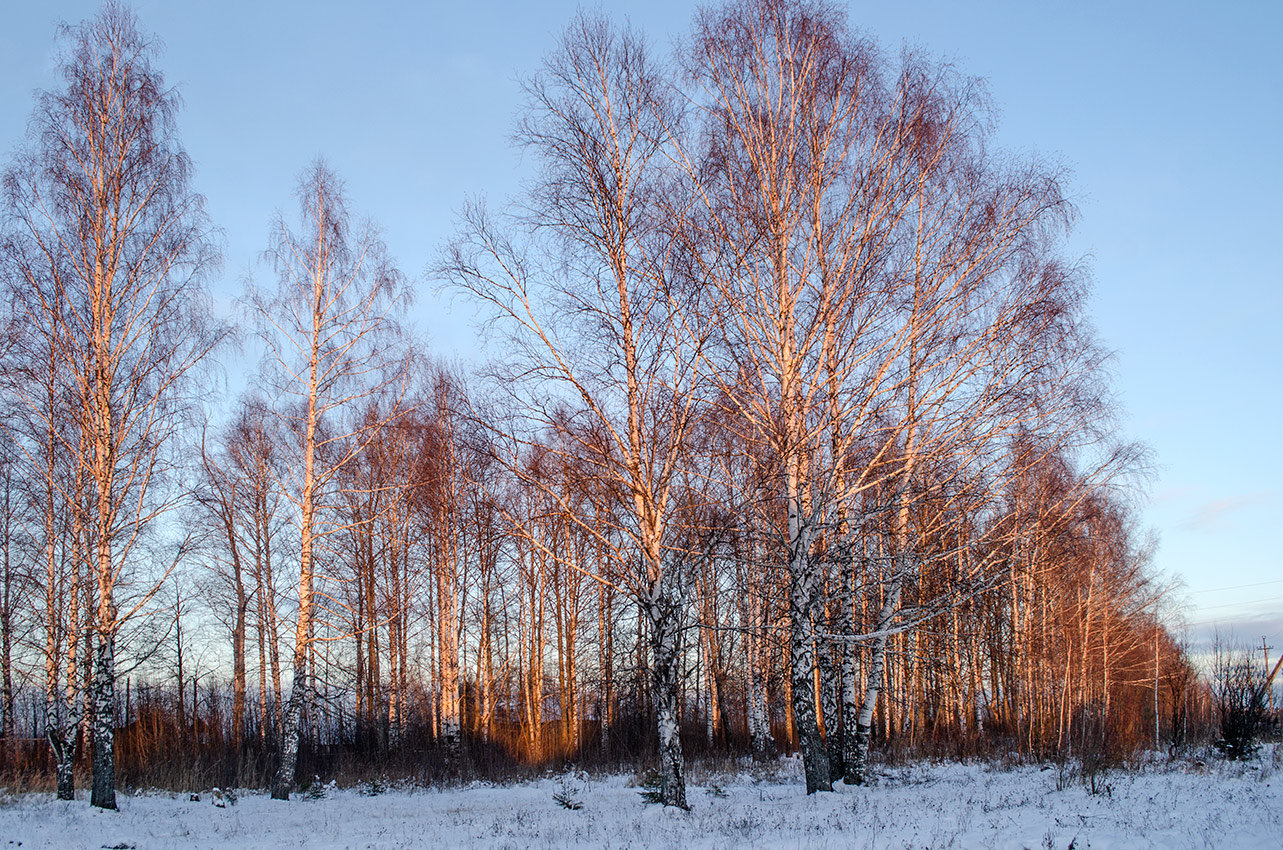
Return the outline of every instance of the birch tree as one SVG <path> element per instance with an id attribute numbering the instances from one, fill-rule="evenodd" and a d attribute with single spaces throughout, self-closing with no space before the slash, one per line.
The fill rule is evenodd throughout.
<path id="1" fill-rule="evenodd" d="M 6 472 L 27 479 L 23 500 L 29 502 L 29 519 L 39 550 L 31 567 L 32 601 L 38 596 L 43 604 L 35 613 L 41 638 L 44 700 L 43 724 L 54 758 L 58 799 L 74 799 L 74 764 L 81 719 L 81 678 L 78 674 L 79 652 L 84 636 L 81 590 L 84 574 L 84 475 L 74 456 L 68 456 L 63 447 L 78 443 L 79 433 L 68 405 L 71 401 L 56 338 L 48 335 L 58 328 L 16 321 L 11 326 L 1 372 L 5 397 L 10 403 L 3 432 L 12 455 L 3 466 Z M 17 255 L 8 252 L 0 255 L 5 281 L 23 280 L 22 265 L 13 263 Z M 7 534 L 6 557 L 13 545 L 13 535 Z M 6 248 L 11 251 L 18 246 L 8 242 Z"/>
<path id="2" fill-rule="evenodd" d="M 526 421 L 517 434 L 518 444 L 530 445 L 529 426 L 560 432 L 552 450 L 566 453 L 618 501 L 619 529 L 599 528 L 565 505 L 565 511 L 620 567 L 618 575 L 594 574 L 594 580 L 614 582 L 640 604 L 648 623 L 661 764 L 662 803 L 686 808 L 682 750 L 678 727 L 679 645 L 687 582 L 670 527 L 674 483 L 698 409 L 705 329 L 694 318 L 688 242 L 681 224 L 688 211 L 668 166 L 672 136 L 682 121 L 667 80 L 639 37 L 585 14 L 570 24 L 559 48 L 527 86 L 528 106 L 517 137 L 537 158 L 541 171 L 521 211 L 499 226 L 478 207 L 468 210 L 464 235 L 450 248 L 441 273 L 494 310 L 493 316 L 511 331 L 510 400 Z M 527 475 L 525 483 L 539 488 L 542 479 Z M 515 451 L 509 468 L 521 473 Z M 555 488 L 545 487 L 547 497 L 559 498 Z"/>
<path id="3" fill-rule="evenodd" d="M 848 780 L 861 781 L 868 740 L 867 723 L 880 686 L 877 675 L 889 640 L 1002 580 L 992 549 L 961 558 L 955 546 L 936 547 L 931 541 L 968 539 L 952 533 L 979 518 L 991 528 L 1003 528 L 1000 495 L 1031 459 L 1010 451 L 1018 434 L 1034 432 L 1052 449 L 1095 438 L 1104 408 L 1098 403 L 1102 355 L 1081 325 L 1082 279 L 1076 268 L 1058 257 L 1058 238 L 1072 212 L 1060 188 L 1060 173 L 1039 163 L 1009 160 L 988 150 L 987 107 L 976 83 L 916 57 L 907 56 L 899 77 L 897 101 L 912 104 L 909 207 L 889 266 L 896 291 L 894 324 L 903 343 L 884 381 L 890 426 L 878 441 L 892 464 L 885 504 L 892 522 L 884 550 L 888 559 L 882 577 L 864 584 L 880 596 L 878 617 L 868 625 L 874 663 L 865 691 Z M 923 595 L 925 571 L 931 559 L 964 566 L 932 596 Z"/>
<path id="4" fill-rule="evenodd" d="M 722 240 L 736 259 L 727 275 L 714 275 L 725 345 L 724 393 L 746 433 L 774 463 L 784 520 L 774 539 L 788 574 L 793 714 L 810 792 L 828 789 L 833 773 L 823 738 L 814 686 L 817 650 L 827 659 L 832 630 L 818 627 L 825 606 L 854 604 L 852 593 L 870 593 L 877 615 L 861 627 L 873 648 L 863 707 L 846 700 L 843 716 L 858 716 L 851 761 L 859 765 L 889 639 L 987 586 L 990 562 L 977 560 L 936 596 L 904 605 L 904 594 L 921 570 L 922 540 L 935 539 L 984 477 L 996 481 L 1004 443 L 1015 428 L 1074 430 L 1101 359 L 1080 328 L 1081 276 L 1056 256 L 1056 234 L 1071 214 L 1054 168 L 995 155 L 986 144 L 991 121 L 981 85 L 946 66 L 906 52 L 897 65 L 848 30 L 844 15 L 824 5 L 786 0 L 748 0 L 700 12 L 686 57 L 707 128 L 705 149 L 689 166 L 709 210 L 709 239 Z M 858 538 L 860 508 L 891 519 L 871 526 L 887 537 L 873 550 Z M 848 590 L 832 593 L 839 574 L 846 574 Z M 824 687 L 835 715 L 837 687 Z M 825 662 L 827 677 L 844 667 Z"/>
<path id="5" fill-rule="evenodd" d="M 876 408 L 878 372 L 887 370 L 901 339 L 869 332 L 881 318 L 889 292 L 877 285 L 890 234 L 906 208 L 898 166 L 903 142 L 882 92 L 875 49 L 850 34 L 837 12 L 812 4 L 753 0 L 700 11 L 686 58 L 707 127 L 705 151 L 689 154 L 688 165 L 709 210 L 708 239 L 721 242 L 736 261 L 711 279 L 718 291 L 719 329 L 725 343 L 724 394 L 759 457 L 772 459 L 785 525 L 770 545 L 779 551 L 788 576 L 792 709 L 810 793 L 830 789 L 829 767 L 814 695 L 816 622 L 823 577 L 811 553 L 827 506 L 857 484 L 840 480 L 841 464 L 825 446 L 825 435 L 849 440 Z"/>
<path id="6" fill-rule="evenodd" d="M 403 277 L 392 264 L 373 224 L 353 224 L 340 180 L 323 162 L 316 162 L 305 171 L 299 181 L 300 227 L 294 231 L 281 218 L 274 224 L 268 256 L 279 281 L 274 292 L 250 291 L 248 302 L 266 348 L 261 378 L 279 399 L 273 409 L 287 438 L 291 475 L 281 483 L 295 513 L 299 538 L 299 577 L 292 657 L 292 681 L 282 723 L 281 757 L 271 792 L 274 799 L 287 799 L 293 787 L 302 716 L 310 699 L 309 663 L 317 635 L 317 583 L 326 576 L 318 568 L 325 538 L 343 527 L 334 488 L 338 474 L 357 457 L 399 410 L 411 359 L 401 344 L 397 318 L 408 296 Z M 366 417 L 362 400 L 385 393 L 392 400 L 377 417 Z"/>
<path id="7" fill-rule="evenodd" d="M 58 431 L 59 450 L 73 456 L 90 498 L 84 524 L 96 601 L 93 616 L 94 665 L 93 806 L 115 809 L 113 722 L 116 641 L 122 625 L 150 598 L 158 585 L 143 583 L 129 599 L 118 599 L 118 589 L 135 581 L 145 535 L 155 519 L 175 505 L 178 493 L 165 487 L 191 402 L 189 378 L 223 333 L 208 321 L 202 278 L 216 258 L 201 198 L 190 189 L 191 164 L 178 141 L 175 123 L 180 99 L 153 64 L 158 49 L 126 8 L 110 1 L 96 18 L 65 30 L 60 70 L 67 87 L 39 95 L 26 146 L 4 177 L 11 236 L 8 249 L 19 272 L 13 280 L 15 308 L 21 321 L 53 345 L 74 428 Z M 39 411 L 39 399 L 25 396 L 24 404 Z"/>

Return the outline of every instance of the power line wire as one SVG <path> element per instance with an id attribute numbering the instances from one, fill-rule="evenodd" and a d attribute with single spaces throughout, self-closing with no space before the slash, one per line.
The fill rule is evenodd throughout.
<path id="1" fill-rule="evenodd" d="M 1230 607 L 1244 606 L 1274 601 L 1279 600 L 1283 600 L 1283 596 L 1278 596 L 1262 599 L 1255 599 L 1241 602 L 1227 603 L 1209 606 L 1199 606 L 1199 610 L 1206 610 Z"/>
<path id="2" fill-rule="evenodd" d="M 1207 589 L 1194 590 L 1188 592 L 1192 594 L 1205 593 L 1241 589 L 1277 584 L 1283 583 L 1283 579 L 1278 580 L 1270 580 L 1261 582 Z"/>

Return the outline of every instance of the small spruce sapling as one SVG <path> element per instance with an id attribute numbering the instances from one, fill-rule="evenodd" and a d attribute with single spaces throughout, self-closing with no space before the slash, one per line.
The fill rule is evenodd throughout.
<path id="1" fill-rule="evenodd" d="M 577 811 L 583 808 L 582 797 L 587 785 L 587 776 L 581 771 L 569 771 L 561 776 L 558 781 L 558 789 L 553 795 L 554 801 L 567 810 Z"/>
<path id="2" fill-rule="evenodd" d="M 663 802 L 662 791 L 662 779 L 659 770 L 652 768 L 640 776 L 637 784 L 640 789 L 639 795 L 647 804 L 659 804 Z"/>

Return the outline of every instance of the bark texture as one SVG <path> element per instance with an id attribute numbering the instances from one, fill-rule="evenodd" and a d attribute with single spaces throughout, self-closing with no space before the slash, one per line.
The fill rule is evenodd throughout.
<path id="1" fill-rule="evenodd" d="M 115 792 L 114 727 L 114 633 L 100 634 L 96 648 L 95 671 L 93 687 L 94 714 L 93 719 L 93 747 L 91 804 L 98 808 L 115 810 L 117 806 Z"/>

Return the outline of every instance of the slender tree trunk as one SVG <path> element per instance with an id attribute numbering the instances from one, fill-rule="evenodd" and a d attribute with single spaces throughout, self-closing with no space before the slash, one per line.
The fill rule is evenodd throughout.
<path id="1" fill-rule="evenodd" d="M 600 746 L 603 753 L 608 752 L 613 718 L 614 692 L 614 670 L 613 666 L 614 644 L 613 594 L 610 588 L 604 585 L 599 585 L 599 647 L 602 681 L 600 720 Z M 604 555 L 599 552 L 599 561 L 604 563 Z"/>
<path id="2" fill-rule="evenodd" d="M 742 582 L 746 588 L 743 615 L 748 627 L 744 642 L 748 676 L 746 699 L 746 718 L 753 757 L 760 761 L 770 758 L 775 750 L 771 731 L 764 677 L 766 659 L 763 652 L 764 634 L 767 616 L 757 577 L 750 574 L 753 567 L 743 568 Z"/>
<path id="3" fill-rule="evenodd" d="M 238 564 L 235 581 L 237 597 L 236 617 L 233 629 L 233 690 L 232 735 L 233 746 L 236 751 L 238 761 L 244 734 L 246 705 L 246 635 L 249 600 L 243 584 Z"/>
<path id="4" fill-rule="evenodd" d="M 723 735 L 724 728 L 721 686 L 722 675 L 718 661 L 720 648 L 714 631 L 710 629 L 706 631 L 705 646 L 705 675 L 708 699 L 707 724 L 707 736 L 710 746 Z"/>
<path id="5" fill-rule="evenodd" d="M 283 725 L 282 712 L 282 676 L 280 654 L 279 616 L 276 601 L 275 581 L 273 573 L 269 520 L 264 516 L 261 533 L 265 535 L 263 562 L 265 576 L 265 591 L 267 595 L 264 601 L 265 624 L 272 685 L 272 728 L 279 741 Z"/>
<path id="6" fill-rule="evenodd" d="M 843 752 L 840 698 L 842 687 L 840 664 L 834 663 L 833 648 L 825 641 L 818 646 L 819 657 L 818 669 L 823 725 L 830 771 L 830 782 L 844 778 L 844 756 Z"/>
<path id="7" fill-rule="evenodd" d="M 281 800 L 288 800 L 294 785 L 300 736 L 301 721 L 308 687 L 306 659 L 301 656 L 296 659 L 294 667 L 294 679 L 289 700 L 285 708 L 281 740 L 281 761 L 274 779 L 271 792 L 272 799 Z"/>
<path id="8" fill-rule="evenodd" d="M 376 746 L 380 752 L 385 751 L 387 746 L 383 720 L 384 714 L 381 703 L 382 683 L 382 673 L 380 667 L 380 648 L 381 619 L 375 583 L 376 556 L 373 550 L 373 540 L 370 539 L 366 559 L 364 595 L 364 609 L 367 622 L 362 625 L 368 630 L 365 636 L 366 684 L 365 706 L 366 716 L 361 720 L 374 731 Z M 389 539 L 386 544 L 390 549 L 390 559 L 394 564 L 398 556 L 393 521 L 388 521 Z M 361 636 L 358 632 L 357 645 L 361 644 Z"/>
<path id="9" fill-rule="evenodd" d="M 858 759 L 857 740 L 858 736 L 859 698 L 854 646 L 840 645 L 841 656 L 842 724 L 842 768 L 844 782 L 853 783 L 855 776 L 851 767 Z M 858 563 L 862 569 L 866 560 L 853 558 L 844 572 L 838 622 L 841 633 L 847 635 L 854 634 L 854 604 L 856 588 L 859 583 L 856 570 Z M 855 528 L 853 523 L 851 530 L 852 546 L 861 545 L 855 542 Z"/>
<path id="10" fill-rule="evenodd" d="M 114 759 L 114 633 L 99 631 L 97 637 L 95 673 L 94 677 L 93 760 L 91 805 L 103 809 L 116 809 Z"/>
<path id="11" fill-rule="evenodd" d="M 296 631 L 293 664 L 293 679 L 290 696 L 283 720 L 281 743 L 281 758 L 272 788 L 272 799 L 288 800 L 294 785 L 302 713 L 307 701 L 309 684 L 308 671 L 311 649 L 313 587 L 312 582 L 312 549 L 313 541 L 310 531 L 313 521 L 312 494 L 310 486 L 304 493 L 302 522 L 303 534 L 299 598 L 300 604 Z M 311 473 L 311 458 L 309 454 L 307 466 L 309 478 Z"/>
<path id="12" fill-rule="evenodd" d="M 688 809 L 685 791 L 683 750 L 680 735 L 679 647 L 679 616 L 670 604 L 648 600 L 646 606 L 651 625 L 652 685 L 656 706 L 661 781 L 660 792 L 662 805 Z"/>
<path id="13" fill-rule="evenodd" d="M 748 655 L 749 671 L 747 702 L 747 720 L 753 757 L 759 760 L 767 760 L 772 754 L 773 749 L 761 665 L 764 660 L 760 651 L 760 641 L 755 634 L 749 636 L 748 643 L 751 649 Z"/>
<path id="14" fill-rule="evenodd" d="M 884 683 L 885 664 L 890 637 L 885 630 L 890 626 L 899 602 L 901 580 L 897 577 L 890 586 L 878 619 L 878 636 L 874 639 L 863 700 L 860 707 L 856 723 L 854 746 L 846 763 L 845 783 L 855 785 L 863 785 L 867 778 L 867 765 L 874 713 L 879 693 Z"/>
<path id="15" fill-rule="evenodd" d="M 13 467 L 6 462 L 4 488 L 4 537 L 2 598 L 0 602 L 0 687 L 2 691 L 2 701 L 3 721 L 0 726 L 3 732 L 6 747 L 12 747 L 15 730 L 15 709 L 12 659 L 13 637 L 13 594 L 15 578 L 10 555 L 12 540 L 13 515 L 11 500 L 11 492 L 13 481 Z"/>
<path id="16" fill-rule="evenodd" d="M 456 457 L 454 427 L 447 384 L 439 383 L 434 387 L 436 420 L 441 429 L 443 445 L 437 458 L 439 479 L 434 525 L 437 585 L 438 679 L 440 690 L 440 732 L 448 769 L 453 770 L 458 767 L 461 751 L 460 643 L 462 624 L 460 613 L 460 579 L 461 555 L 457 524 L 460 518 L 458 484 L 459 469 Z"/>
<path id="17" fill-rule="evenodd" d="M 293 679 L 290 698 L 282 728 L 281 758 L 272 788 L 272 799 L 288 800 L 294 784 L 302 712 L 306 702 L 308 687 L 307 666 L 311 656 L 315 539 L 318 490 L 317 450 L 319 417 L 319 377 L 323 309 L 328 281 L 325 276 L 331 270 L 324 266 L 328 248 L 326 228 L 323 223 L 318 225 L 316 255 L 317 265 L 312 271 L 312 302 L 306 411 L 302 444 L 303 468 L 300 507 L 300 571 L 298 601 L 299 605 L 293 657 Z M 324 204 L 318 203 L 316 213 L 319 219 L 324 219 Z M 319 181 L 314 188 L 318 196 L 323 192 Z"/>
<path id="18" fill-rule="evenodd" d="M 441 737 L 447 760 L 452 767 L 457 765 L 461 743 L 461 728 L 459 680 L 459 626 L 456 590 L 452 574 L 453 566 L 442 565 L 438 619 L 439 639 L 439 670 Z"/>
<path id="19" fill-rule="evenodd" d="M 66 680 L 65 691 L 59 691 L 55 660 L 52 664 L 49 681 L 47 718 L 53 717 L 52 725 L 47 721 L 47 731 L 56 764 L 57 800 L 75 800 L 74 768 L 80 726 L 75 717 L 78 702 L 77 667 L 81 625 L 79 621 L 79 571 L 73 562 L 67 617 Z"/>
<path id="20" fill-rule="evenodd" d="M 399 553 L 393 562 L 390 581 L 392 597 L 392 614 L 388 626 L 388 659 L 389 689 L 387 715 L 389 747 L 394 749 L 400 746 L 405 693 L 404 680 L 401 672 L 402 636 L 406 627 L 406 610 L 409 603 L 403 588 L 406 580 L 404 570 L 405 563 L 403 554 Z"/>
<path id="21" fill-rule="evenodd" d="M 174 628 L 177 690 L 177 723 L 180 735 L 185 735 L 187 727 L 186 692 L 185 657 L 183 634 L 181 595 L 176 592 Z"/>
<path id="22" fill-rule="evenodd" d="M 790 533 L 790 591 L 789 596 L 791 625 L 790 660 L 791 701 L 794 724 L 803 761 L 807 794 L 832 790 L 827 748 L 820 732 L 815 693 L 816 658 L 815 653 L 815 596 L 818 591 L 814 566 L 809 562 L 809 534 L 803 525 L 797 477 L 790 477 L 789 519 Z"/>
<path id="23" fill-rule="evenodd" d="M 259 736 L 261 741 L 266 740 L 270 723 L 267 702 L 267 665 L 265 631 L 262 607 L 261 601 L 258 606 L 256 629 L 258 656 L 258 700 L 259 722 Z"/>

